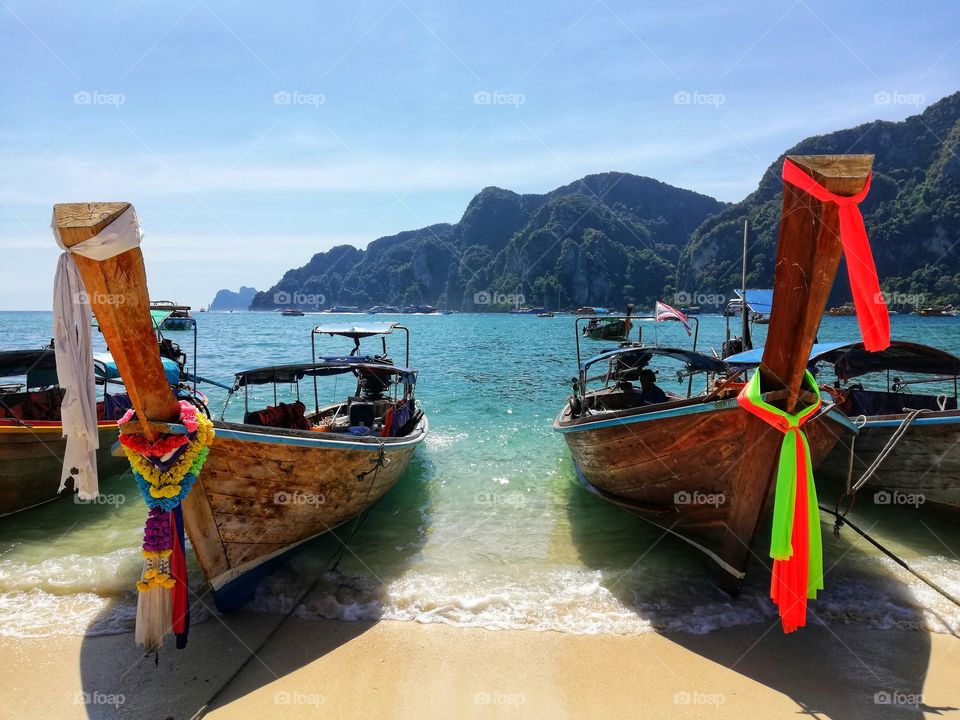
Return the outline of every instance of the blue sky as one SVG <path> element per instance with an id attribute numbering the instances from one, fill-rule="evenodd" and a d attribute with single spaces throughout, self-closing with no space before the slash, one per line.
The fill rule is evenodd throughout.
<path id="1" fill-rule="evenodd" d="M 645 175 L 734 202 L 754 189 L 764 169 L 780 152 L 805 137 L 880 118 L 900 120 L 958 89 L 960 62 L 960 8 L 955 1 L 912 3 L 803 0 L 721 3 L 590 0 L 543 2 L 429 2 L 424 0 L 240 3 L 180 0 L 159 3 L 118 0 L 93 3 L 0 1 L 0 309 L 48 309 L 57 252 L 48 229 L 53 202 L 127 199 L 136 205 L 147 233 L 143 245 L 152 295 L 203 306 L 219 287 L 270 286 L 286 270 L 337 243 L 364 245 L 377 237 L 434 223 L 457 221 L 471 196 L 489 184 L 527 192 L 544 192 L 589 173 L 616 170 Z"/>

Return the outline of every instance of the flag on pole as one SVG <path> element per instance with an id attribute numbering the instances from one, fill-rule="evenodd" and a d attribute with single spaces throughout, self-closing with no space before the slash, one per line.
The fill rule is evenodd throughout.
<path id="1" fill-rule="evenodd" d="M 680 311 L 658 300 L 655 306 L 655 322 L 674 320 L 680 321 L 687 332 L 688 336 L 692 335 L 688 317 Z"/>

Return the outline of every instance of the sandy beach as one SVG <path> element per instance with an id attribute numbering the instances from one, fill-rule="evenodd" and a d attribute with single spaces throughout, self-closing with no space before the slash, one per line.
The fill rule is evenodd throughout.
<path id="1" fill-rule="evenodd" d="M 785 637 L 777 626 L 751 625 L 703 635 L 582 636 L 563 633 L 461 629 L 438 624 L 317 621 L 243 612 L 227 618 L 213 618 L 194 627 L 187 650 L 165 649 L 156 661 L 137 652 L 130 634 L 94 637 L 0 640 L 0 655 L 7 670 L 0 683 L 4 704 L 0 716 L 7 718 L 193 718 L 206 711 L 208 718 L 317 717 L 436 718 L 788 718 L 803 714 L 823 718 L 914 718 L 924 716 L 960 716 L 960 694 L 955 683 L 960 666 L 960 640 L 952 636 L 851 626 L 814 626 Z"/>

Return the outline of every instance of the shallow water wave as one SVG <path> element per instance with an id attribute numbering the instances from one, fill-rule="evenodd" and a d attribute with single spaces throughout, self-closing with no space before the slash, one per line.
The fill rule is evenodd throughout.
<path id="1" fill-rule="evenodd" d="M 437 622 L 462 627 L 517 628 L 587 634 L 702 633 L 745 624 L 777 624 L 775 609 L 767 597 L 769 574 L 755 561 L 742 595 L 734 600 L 712 583 L 701 560 L 688 546 L 578 488 L 566 447 L 550 426 L 566 397 L 575 364 L 572 319 L 547 321 L 525 316 L 457 315 L 444 317 L 403 317 L 412 332 L 411 364 L 420 370 L 418 393 L 430 418 L 431 434 L 399 484 L 373 510 L 355 533 L 352 522 L 306 546 L 263 582 L 249 608 L 259 612 L 288 612 L 307 593 L 294 612 L 302 617 Z M 0 635 L 23 637 L 129 631 L 133 626 L 145 507 L 129 477 L 104 478 L 103 492 L 125 497 L 122 505 L 82 506 L 65 499 L 0 521 Z M 960 633 L 960 609 L 914 578 L 847 529 L 834 538 L 830 518 L 823 518 L 826 588 L 810 606 L 810 621 Z M 228 382 L 237 368 L 309 359 L 309 333 L 317 317 L 279 319 L 270 314 L 198 314 L 201 375 Z M 960 530 L 893 507 L 879 508 L 859 503 L 854 514 L 860 525 L 946 590 L 960 597 Z M 960 351 L 960 320 L 893 316 L 893 335 Z M 35 347 L 49 340 L 50 313 L 0 313 L 0 332 L 7 347 Z M 857 337 L 856 318 L 826 318 L 819 338 L 824 341 Z M 718 348 L 724 337 L 724 318 L 701 316 L 700 349 Z M 690 347 L 678 324 L 665 324 L 658 329 L 662 344 Z M 204 582 L 189 554 L 192 589 L 204 595 Z M 321 402 L 343 393 L 348 383 L 321 387 Z M 338 538 L 349 541 L 336 573 L 329 569 L 338 552 Z M 210 405 L 218 415 L 225 393 L 210 389 Z M 343 351 L 343 345 L 324 338 L 321 352 Z M 190 333 L 169 333 L 170 339 L 190 347 Z M 597 352 L 607 344 L 584 341 L 584 355 Z M 228 410 L 227 419 L 240 419 L 243 399 Z M 210 615 L 201 605 L 193 607 L 194 623 Z M 672 390 L 677 382 L 666 372 L 660 384 Z"/>

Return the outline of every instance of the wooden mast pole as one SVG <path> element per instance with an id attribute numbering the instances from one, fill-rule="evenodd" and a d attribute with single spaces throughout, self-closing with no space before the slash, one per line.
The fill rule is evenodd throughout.
<path id="1" fill-rule="evenodd" d="M 149 311 L 149 297 L 142 253 L 139 248 L 135 248 L 101 262 L 74 254 L 75 261 L 100 327 L 139 418 L 147 421 L 170 422 L 179 418 L 179 405 L 166 380 Z M 69 248 L 94 236 L 119 217 L 131 205 L 125 202 L 60 204 L 54 205 L 54 221 L 64 245 Z M 145 421 L 141 428 L 151 442 L 158 436 L 158 430 Z"/>
<path id="2" fill-rule="evenodd" d="M 835 203 L 824 203 L 788 183 L 784 183 L 782 216 L 779 229 L 773 303 L 768 333 L 760 369 L 763 392 L 782 390 L 785 397 L 782 407 L 792 414 L 796 409 L 809 356 L 842 255 L 838 209 Z M 750 551 L 749 544 L 756 531 L 774 476 L 777 454 L 783 434 L 759 418 L 747 413 L 742 458 L 733 485 L 731 510 L 724 537 L 724 557 L 736 567 L 744 568 Z M 848 197 L 862 190 L 872 167 L 873 155 L 832 155 L 828 156 L 789 156 L 791 160 L 831 193 Z"/>

